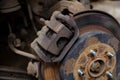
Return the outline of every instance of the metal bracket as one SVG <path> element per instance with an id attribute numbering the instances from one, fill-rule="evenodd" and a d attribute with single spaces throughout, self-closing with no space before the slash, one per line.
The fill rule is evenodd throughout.
<path id="1" fill-rule="evenodd" d="M 31 46 L 39 57 L 41 59 L 46 62 L 57 62 L 61 61 L 73 44 L 78 37 L 79 35 L 79 31 L 78 27 L 77 27 L 75 22 L 72 17 L 68 16 L 69 15 L 64 15 L 57 11 L 55 12 L 54 12 L 50 20 L 51 21 L 45 21 L 45 25 L 46 24 L 39 32 L 38 30 L 38 36 L 31 44 Z"/>

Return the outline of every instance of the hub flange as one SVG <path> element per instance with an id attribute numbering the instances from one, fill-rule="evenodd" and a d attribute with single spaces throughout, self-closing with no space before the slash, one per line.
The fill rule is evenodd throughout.
<path id="1" fill-rule="evenodd" d="M 116 64 L 116 58 L 115 56 L 113 58 L 109 58 L 109 56 L 107 54 L 110 52 L 114 54 L 112 55 L 115 55 L 115 52 L 113 48 L 110 46 L 106 44 L 102 43 L 99 43 L 92 45 L 83 50 L 80 56 L 79 56 L 75 64 L 73 75 L 74 73 L 74 76 L 75 80 L 85 80 L 83 79 L 87 80 L 94 79 L 92 80 L 98 79 L 100 80 L 102 77 L 104 80 L 108 80 L 106 73 L 107 71 L 112 72 L 113 72 L 114 69 Z M 79 69 L 83 71 L 85 74 L 84 76 L 79 76 L 77 71 L 79 70 Z M 96 53 L 95 57 L 94 55 L 93 57 L 90 53 L 91 50 L 94 50 Z"/>

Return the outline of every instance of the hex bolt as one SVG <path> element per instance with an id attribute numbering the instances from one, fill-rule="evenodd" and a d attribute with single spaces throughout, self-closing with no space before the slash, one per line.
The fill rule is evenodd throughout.
<path id="1" fill-rule="evenodd" d="M 81 77 L 84 76 L 84 72 L 79 69 L 78 70 L 79 77 L 80 75 Z"/>
<path id="2" fill-rule="evenodd" d="M 96 56 L 96 51 L 94 50 L 90 50 L 90 55 L 95 56 Z"/>
<path id="3" fill-rule="evenodd" d="M 115 55 L 111 52 L 108 52 L 107 54 L 109 58 L 113 58 L 114 56 Z"/>
<path id="4" fill-rule="evenodd" d="M 109 71 L 107 71 L 106 74 L 108 77 L 113 78 L 113 76 L 111 72 Z"/>

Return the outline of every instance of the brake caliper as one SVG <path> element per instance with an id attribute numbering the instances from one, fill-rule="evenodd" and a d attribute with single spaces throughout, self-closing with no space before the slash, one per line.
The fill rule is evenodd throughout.
<path id="1" fill-rule="evenodd" d="M 64 15 L 57 11 L 55 12 L 54 12 L 50 20 L 51 21 L 45 21 L 45 24 L 47 25 L 43 26 L 43 28 L 39 31 L 38 32 L 38 36 L 33 42 L 31 45 L 32 47 L 39 57 L 41 59 L 46 62 L 57 62 L 61 61 L 71 47 L 75 41 L 78 37 L 79 35 L 79 31 L 76 24 L 72 18 L 73 17 L 67 16 L 69 15 Z"/>

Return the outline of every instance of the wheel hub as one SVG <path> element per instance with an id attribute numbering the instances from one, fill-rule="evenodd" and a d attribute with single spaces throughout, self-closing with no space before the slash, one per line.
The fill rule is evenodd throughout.
<path id="1" fill-rule="evenodd" d="M 74 70 L 74 74 L 73 72 L 75 80 L 81 80 L 86 79 L 84 80 L 95 79 L 101 79 L 99 78 L 104 77 L 104 80 L 108 80 L 108 78 L 106 74 L 107 71 L 112 72 L 113 72 L 114 69 L 116 64 L 116 57 L 112 56 L 114 57 L 109 57 L 108 53 L 111 52 L 111 54 L 115 55 L 115 52 L 113 48 L 106 44 L 102 43 L 96 43 L 98 44 L 91 45 L 84 50 L 78 58 L 75 64 Z M 85 74 L 83 75 L 79 75 L 78 70 L 80 70 Z M 92 52 L 91 53 L 91 50 L 94 51 Z M 92 54 L 93 53 L 94 53 L 94 55 Z"/>

